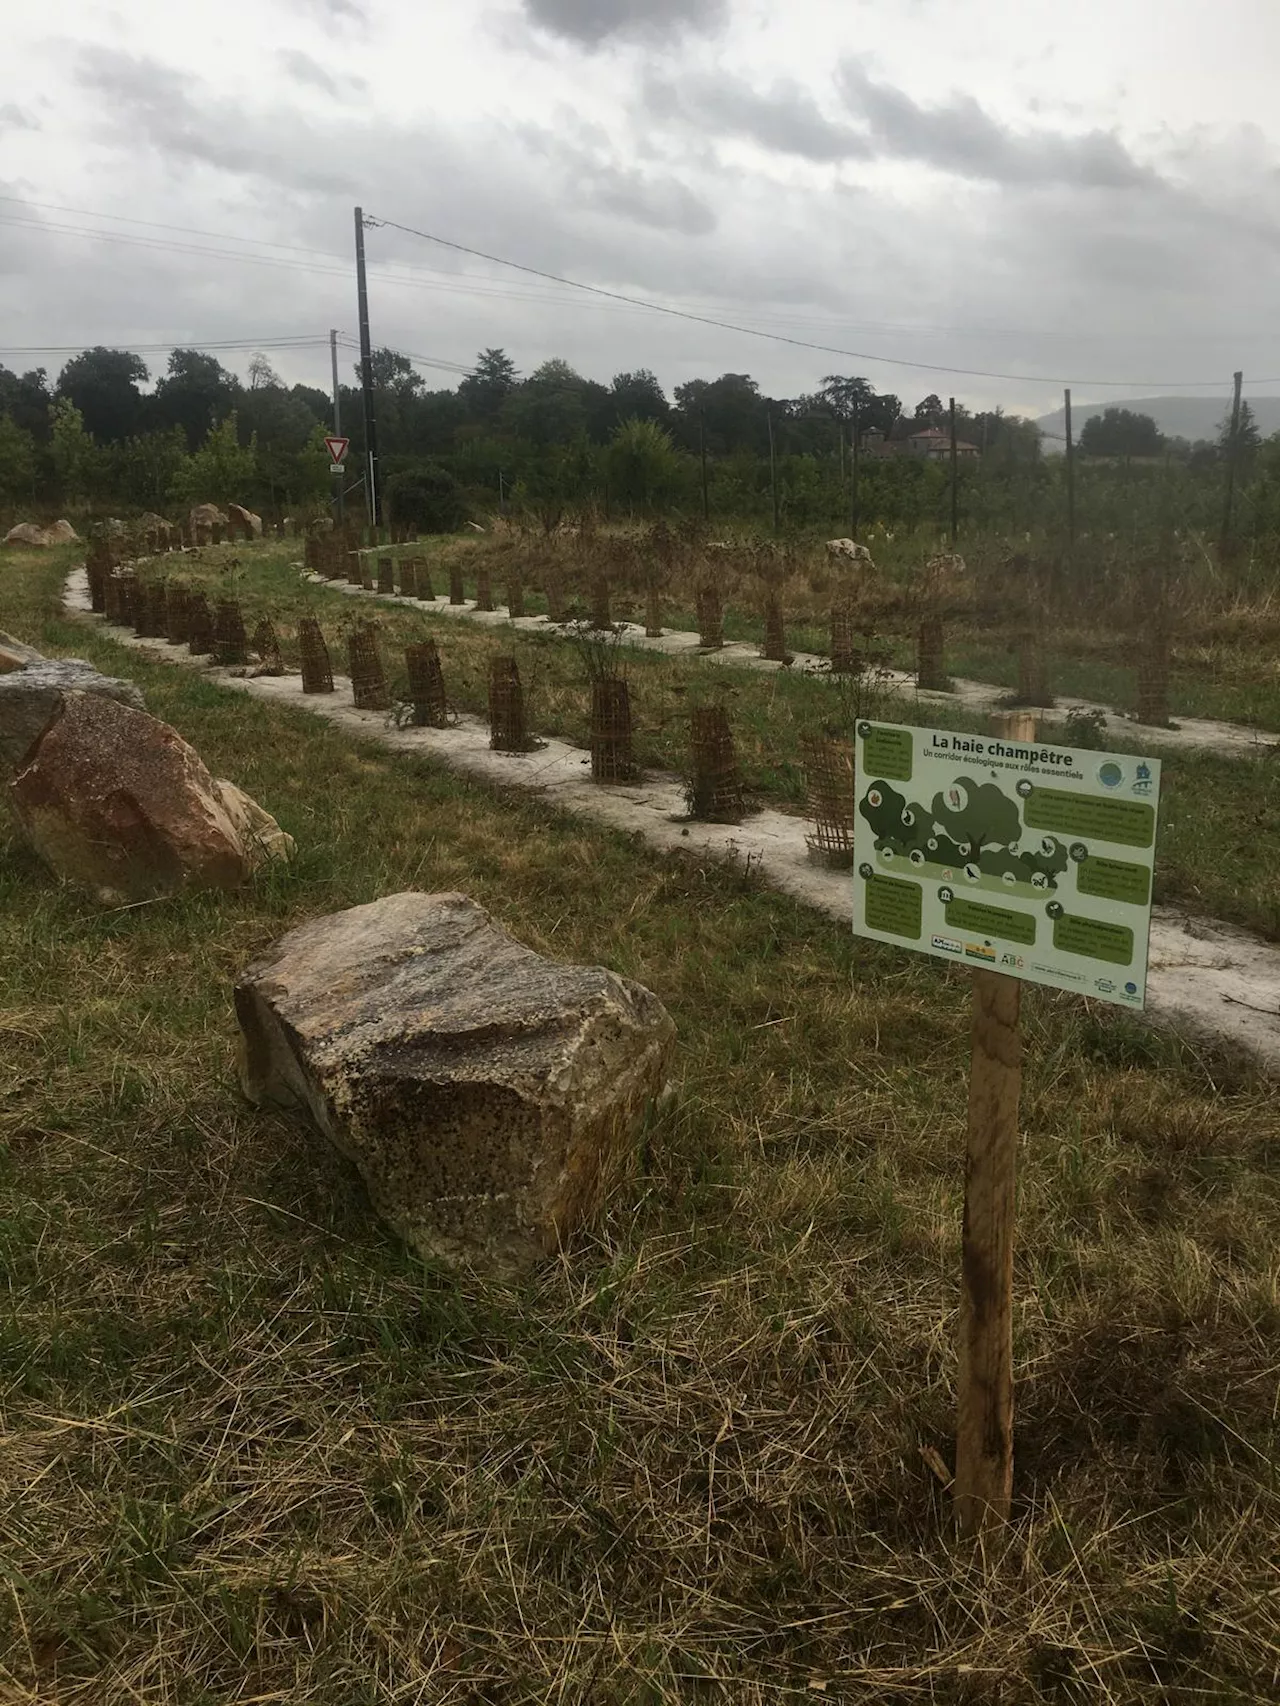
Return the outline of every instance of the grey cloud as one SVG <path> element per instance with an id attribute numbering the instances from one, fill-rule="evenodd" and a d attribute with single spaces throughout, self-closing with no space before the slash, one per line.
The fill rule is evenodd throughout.
<path id="1" fill-rule="evenodd" d="M 150 59 L 96 46 L 80 51 L 74 78 L 82 88 L 107 97 L 109 133 L 123 141 L 144 136 L 168 161 L 186 161 L 300 190 L 349 190 L 352 183 L 324 162 L 334 157 L 328 150 L 306 148 L 307 134 L 294 113 L 255 134 L 239 111 L 222 104 L 190 76 Z"/>
<path id="2" fill-rule="evenodd" d="M 821 111 L 813 97 L 792 82 L 779 82 L 769 93 L 761 93 L 740 79 L 727 76 L 688 78 L 676 83 L 651 72 L 643 84 L 643 103 L 655 117 L 680 119 L 694 128 L 710 127 L 722 134 L 744 137 L 774 152 L 794 155 L 814 162 L 825 163 L 869 156 L 873 149 L 867 139 L 849 126 L 833 123 Z"/>
<path id="3" fill-rule="evenodd" d="M 678 180 L 667 176 L 654 178 L 632 168 L 604 167 L 595 170 L 589 201 L 603 210 L 619 214 L 640 224 L 689 236 L 705 236 L 716 228 L 716 216 L 709 203 Z"/>
<path id="4" fill-rule="evenodd" d="M 1113 134 L 1096 130 L 1077 137 L 1047 131 L 1020 133 L 998 123 L 972 97 L 958 94 L 945 104 L 925 108 L 891 85 L 873 80 L 862 62 L 847 58 L 840 67 L 840 89 L 851 112 L 865 123 L 876 155 L 920 162 L 961 177 L 1010 184 L 1071 184 L 1091 188 L 1127 188 L 1159 182 L 1155 175 L 1135 160 Z"/>
<path id="5" fill-rule="evenodd" d="M 344 99 L 348 93 L 364 89 L 366 85 L 364 79 L 345 74 L 337 79 L 308 54 L 296 49 L 282 49 L 277 51 L 276 58 L 284 71 L 300 84 L 316 88 L 336 99 Z"/>
<path id="6" fill-rule="evenodd" d="M 35 131 L 41 128 L 39 122 L 14 103 L 7 102 L 0 106 L 0 132 L 7 130 L 28 130 Z"/>
<path id="7" fill-rule="evenodd" d="M 317 16 L 325 23 L 340 22 L 357 24 L 363 28 L 368 26 L 370 20 L 368 7 L 364 0 L 292 0 L 293 5 L 299 10 Z"/>
<path id="8" fill-rule="evenodd" d="M 529 21 L 544 31 L 592 49 L 612 38 L 669 38 L 686 31 L 709 33 L 724 23 L 728 0 L 523 0 Z"/>

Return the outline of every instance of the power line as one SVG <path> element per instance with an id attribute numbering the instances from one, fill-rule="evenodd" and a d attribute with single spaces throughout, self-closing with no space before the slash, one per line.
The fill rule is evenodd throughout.
<path id="1" fill-rule="evenodd" d="M 389 220 L 365 215 L 367 226 L 390 228 L 475 258 L 601 297 L 727 331 L 864 362 L 965 377 L 977 377 L 1011 382 L 1139 389 L 1192 389 L 1217 387 L 1222 381 L 1180 381 L 1122 380 L 1022 374 L 962 368 L 850 350 L 738 324 L 585 283 L 498 256 Z M 1280 383 L 1269 379 L 1255 383 Z"/>

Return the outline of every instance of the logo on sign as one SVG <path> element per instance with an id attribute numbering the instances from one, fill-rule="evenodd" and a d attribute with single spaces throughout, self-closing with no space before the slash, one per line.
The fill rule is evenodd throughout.
<path id="1" fill-rule="evenodd" d="M 997 956 L 995 949 L 985 944 L 965 944 L 965 957 L 982 961 L 983 963 L 996 964 Z"/>
<path id="2" fill-rule="evenodd" d="M 963 946 L 961 942 L 934 934 L 932 938 L 932 947 L 936 950 L 959 955 L 963 952 Z"/>

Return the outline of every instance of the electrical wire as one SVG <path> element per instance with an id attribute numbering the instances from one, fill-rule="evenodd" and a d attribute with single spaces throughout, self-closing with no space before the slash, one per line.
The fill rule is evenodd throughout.
<path id="1" fill-rule="evenodd" d="M 726 321 L 586 283 L 488 253 L 388 219 L 364 215 L 365 227 L 393 229 L 472 257 L 611 300 L 723 330 L 863 362 L 964 377 L 974 377 L 1013 382 L 1128 389 L 1202 389 L 1223 386 L 1223 380 L 1176 381 L 1122 380 L 1010 373 L 915 361 L 837 347 Z M 1264 384 L 1280 383 L 1269 379 L 1254 382 Z"/>

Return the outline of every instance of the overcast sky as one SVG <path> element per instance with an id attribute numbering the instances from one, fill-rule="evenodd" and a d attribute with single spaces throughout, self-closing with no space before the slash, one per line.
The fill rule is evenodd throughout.
<path id="1" fill-rule="evenodd" d="M 557 354 L 596 378 L 647 365 L 665 382 L 746 370 L 775 396 L 813 390 L 826 372 L 861 373 L 911 404 L 930 391 L 1034 415 L 1057 405 L 1065 378 L 1081 402 L 1229 378 L 1237 366 L 1258 389 L 1280 389 L 1280 4 L 1271 0 L 635 0 L 49 0 L 4 9 L 0 145 L 0 363 L 58 369 L 65 356 L 20 347 L 244 341 L 263 347 L 283 376 L 328 385 L 327 348 L 270 349 L 284 339 L 357 331 L 351 208 L 547 271 L 733 323 L 861 354 L 824 353 L 583 296 L 384 227 L 368 232 L 373 341 L 463 366 L 484 346 L 504 345 L 524 373 Z M 1030 377 L 984 378 L 892 365 L 888 359 Z M 433 385 L 457 376 L 423 368 Z M 224 355 L 242 373 L 249 354 Z"/>

